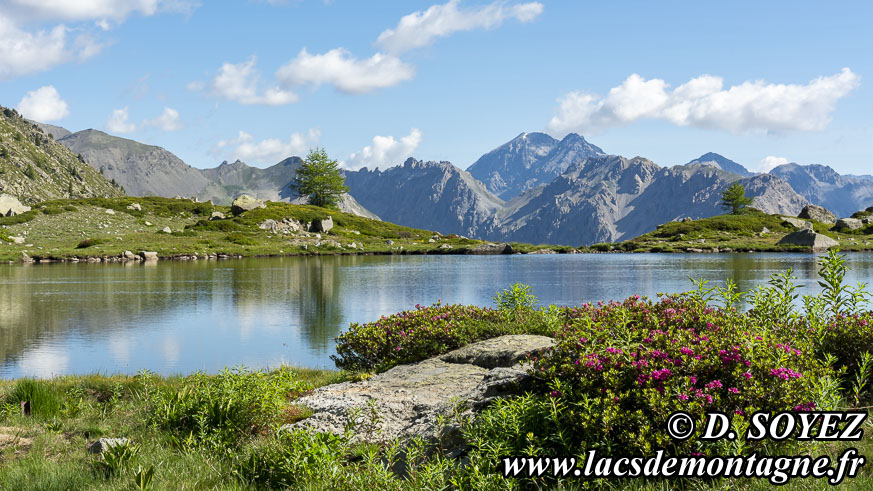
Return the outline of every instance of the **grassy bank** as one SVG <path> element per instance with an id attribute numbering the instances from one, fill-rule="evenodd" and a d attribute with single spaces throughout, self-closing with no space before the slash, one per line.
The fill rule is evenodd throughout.
<path id="1" fill-rule="evenodd" d="M 805 247 L 777 244 L 785 235 L 796 230 L 794 226 L 784 220 L 782 216 L 771 215 L 755 210 L 750 210 L 744 215 L 724 215 L 684 222 L 670 222 L 660 225 L 653 231 L 627 241 L 613 244 L 596 244 L 587 249 L 591 251 L 642 252 L 786 252 L 809 251 Z M 815 232 L 825 235 L 838 241 L 842 251 L 873 250 L 873 225 L 858 230 L 832 231 L 832 225 L 810 220 L 804 220 L 812 225 Z"/>
<path id="2" fill-rule="evenodd" d="M 516 285 L 495 295 L 495 308 L 449 305 L 422 306 L 365 324 L 353 324 L 337 341 L 336 363 L 346 371 L 318 371 L 282 368 L 266 373 L 235 370 L 213 375 L 195 374 L 185 377 L 159 377 L 146 372 L 133 376 L 86 376 L 0 382 L 0 489 L 263 489 L 522 489 L 559 487 L 573 489 L 768 489 L 772 485 L 764 479 L 602 480 L 557 479 L 549 476 L 523 480 L 503 478 L 499 472 L 502 456 L 583 456 L 591 449 L 607 455 L 650 455 L 659 448 L 671 455 L 828 455 L 835 459 L 845 448 L 856 447 L 868 457 L 873 449 L 868 434 L 859 442 L 701 440 L 705 412 L 724 412 L 741 435 L 755 412 L 867 409 L 873 402 L 873 317 L 863 288 L 844 285 L 845 261 L 835 253 L 821 258 L 822 293 L 803 298 L 804 309 L 794 307 L 795 288 L 789 271 L 751 292 L 738 292 L 731 282 L 714 287 L 703 283 L 686 293 L 570 307 L 540 307 L 527 286 Z M 350 436 L 378 423 L 379 414 L 367 414 L 344 435 L 321 435 L 302 430 L 278 432 L 279 426 L 306 418 L 309 410 L 294 403 L 297 397 L 318 385 L 360 379 L 398 364 L 417 361 L 471 342 L 507 333 L 532 333 L 553 335 L 558 345 L 530 364 L 534 382 L 528 393 L 495 402 L 472 420 L 461 412 L 445 423 L 459 426 L 468 451 L 459 459 L 449 458 L 436 449 L 414 443 L 401 453 L 398 443 L 354 444 Z M 686 440 L 673 440 L 665 432 L 667 418 L 679 409 L 696 419 L 698 431 Z M 99 456 L 88 454 L 86 445 L 100 437 L 127 437 L 131 441 Z M 873 488 L 873 467 L 865 465 L 857 477 L 844 481 L 837 489 Z M 830 489 L 825 480 L 799 479 L 788 482 L 787 489 Z M 31 401 L 33 415 L 19 415 L 21 400 Z M 735 308 L 742 297 L 753 307 L 745 313 Z"/>
<path id="3" fill-rule="evenodd" d="M 317 207 L 268 202 L 266 208 L 252 210 L 235 217 L 230 212 L 230 207 L 195 202 L 185 199 L 121 197 L 47 201 L 34 206 L 30 212 L 10 217 L 0 217 L 0 261 L 20 260 L 23 252 L 35 259 L 64 260 L 75 258 L 82 260 L 92 257 L 120 257 L 124 251 L 156 251 L 161 258 L 219 255 L 250 256 L 375 253 L 382 254 L 462 253 L 484 242 L 411 228 Z M 308 222 L 333 217 L 334 227 L 329 233 L 278 231 L 260 227 L 268 220 Z M 517 250 L 526 252 L 539 248 L 524 244 L 514 244 Z M 221 212 L 228 218 L 210 221 L 212 212 Z"/>

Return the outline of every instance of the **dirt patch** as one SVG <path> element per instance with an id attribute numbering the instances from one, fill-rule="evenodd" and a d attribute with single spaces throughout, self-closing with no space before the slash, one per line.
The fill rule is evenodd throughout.
<path id="1" fill-rule="evenodd" d="M 28 450 L 32 443 L 32 438 L 23 437 L 23 430 L 12 427 L 0 427 L 0 452 L 8 448 L 15 448 L 17 453 Z"/>

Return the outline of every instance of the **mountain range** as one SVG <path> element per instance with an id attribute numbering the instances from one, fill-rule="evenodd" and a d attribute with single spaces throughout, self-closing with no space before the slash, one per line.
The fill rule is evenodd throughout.
<path id="1" fill-rule="evenodd" d="M 821 204 L 843 217 L 873 204 L 873 180 L 866 176 L 842 176 L 826 166 L 787 164 L 776 168 L 768 174 L 757 174 L 718 153 L 707 153 L 684 164 L 664 168 L 642 157 L 628 158 L 610 154 L 573 132 L 559 140 L 543 133 L 523 133 L 483 155 L 464 171 L 450 163 L 407 159 L 403 164 L 385 169 L 343 171 L 350 190 L 343 200 L 343 210 L 409 226 L 491 240 L 576 245 L 625 240 L 654 229 L 658 224 L 686 217 L 699 218 L 721 214 L 721 192 L 733 182 L 741 182 L 757 208 L 769 213 L 796 215 L 806 203 Z M 252 167 L 240 161 L 224 162 L 211 169 L 196 169 L 163 148 L 88 130 L 67 134 L 64 128 L 42 125 L 43 131 L 59 134 L 58 142 L 81 156 L 85 162 L 119 184 L 131 195 L 190 196 L 225 204 L 243 192 L 262 199 L 295 201 L 289 185 L 301 160 L 293 156 L 267 168 Z"/>

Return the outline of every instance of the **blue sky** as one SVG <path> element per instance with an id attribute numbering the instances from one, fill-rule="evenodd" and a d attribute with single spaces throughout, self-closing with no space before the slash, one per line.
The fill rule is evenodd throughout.
<path id="1" fill-rule="evenodd" d="M 525 131 L 545 131 L 558 138 L 577 131 L 609 153 L 646 157 L 663 166 L 683 163 L 712 150 L 754 169 L 785 162 L 828 164 L 843 173 L 873 173 L 868 143 L 873 140 L 873 38 L 867 25 L 873 14 L 871 2 L 701 2 L 413 1 L 287 0 L 231 1 L 147 0 L 5 0 L 0 8 L 0 104 L 17 108 L 30 117 L 76 130 L 92 128 L 166 148 L 197 168 L 239 158 L 262 168 L 318 144 L 350 168 L 399 165 L 408 155 L 427 160 L 449 160 L 463 169 L 484 153 Z"/>

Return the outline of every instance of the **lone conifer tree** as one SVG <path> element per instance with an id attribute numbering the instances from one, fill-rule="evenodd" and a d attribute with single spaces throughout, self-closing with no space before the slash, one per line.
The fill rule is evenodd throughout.
<path id="1" fill-rule="evenodd" d="M 744 208 L 753 203 L 753 198 L 745 197 L 745 189 L 742 184 L 735 182 L 728 187 L 722 194 L 722 208 L 730 213 L 735 215 L 743 213 Z"/>
<path id="2" fill-rule="evenodd" d="M 336 208 L 343 193 L 347 192 L 348 188 L 344 183 L 344 179 L 338 168 L 338 161 L 330 159 L 323 148 L 316 148 L 308 153 L 306 158 L 296 171 L 295 177 L 291 184 L 292 189 L 301 197 L 306 197 L 309 204 L 322 207 Z"/>

